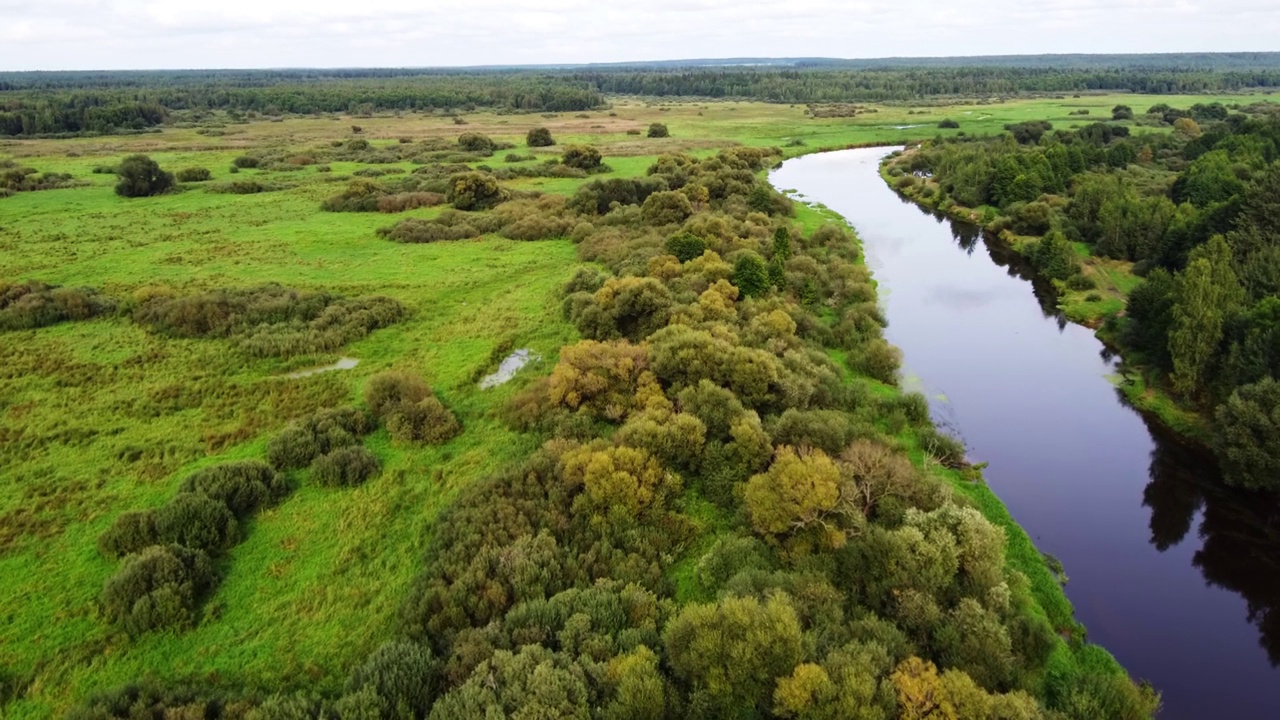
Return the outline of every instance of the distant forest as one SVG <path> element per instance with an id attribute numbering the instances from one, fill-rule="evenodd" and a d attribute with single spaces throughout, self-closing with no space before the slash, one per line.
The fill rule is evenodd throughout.
<path id="1" fill-rule="evenodd" d="M 218 110 L 256 112 L 269 115 L 350 112 L 495 109 L 510 112 L 577 112 L 604 106 L 607 95 L 749 99 L 780 103 L 860 102 L 908 102 L 932 98 L 1010 96 L 1022 94 L 1115 91 L 1155 94 L 1219 93 L 1280 86 L 1280 53 L 1232 53 L 1222 54 L 1004 56 L 961 58 L 898 58 L 874 60 L 788 59 L 695 60 L 613 65 L 490 68 L 107 71 L 0 73 L 0 135 L 15 136 L 110 133 L 145 130 L 163 123 L 172 112 Z"/>

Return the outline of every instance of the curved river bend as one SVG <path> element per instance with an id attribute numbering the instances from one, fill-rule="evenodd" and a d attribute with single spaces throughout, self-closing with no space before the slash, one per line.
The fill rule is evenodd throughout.
<path id="1" fill-rule="evenodd" d="M 1113 384 L 1114 362 L 1089 329 L 1066 323 L 1054 309 L 1052 288 L 1037 284 L 1017 255 L 984 239 L 976 228 L 939 218 L 898 197 L 878 175 L 879 162 L 892 149 L 872 148 L 813 155 L 789 161 L 771 175 L 772 184 L 834 209 L 853 224 L 861 237 L 889 319 L 888 339 L 903 350 L 911 381 L 930 397 L 936 421 L 965 441 L 974 460 L 990 462 L 985 478 L 1041 549 L 1061 560 L 1070 579 L 1066 590 L 1092 640 L 1109 649 L 1134 677 L 1151 681 L 1164 695 L 1162 720 L 1280 718 L 1280 676 L 1273 663 L 1280 660 L 1280 515 L 1259 499 L 1220 490 L 1211 457 L 1181 445 L 1128 406 Z"/>

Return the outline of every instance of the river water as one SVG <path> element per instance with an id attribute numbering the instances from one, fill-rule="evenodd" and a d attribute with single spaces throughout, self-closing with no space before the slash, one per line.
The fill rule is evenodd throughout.
<path id="1" fill-rule="evenodd" d="M 904 351 L 907 383 L 929 396 L 937 422 L 967 443 L 972 460 L 990 462 L 985 478 L 1041 550 L 1060 559 L 1069 578 L 1066 590 L 1091 640 L 1109 649 L 1134 677 L 1152 682 L 1163 694 L 1162 720 L 1280 717 L 1280 515 L 1266 499 L 1221 490 L 1211 455 L 1182 444 L 1128 406 L 1114 385 L 1115 363 L 1089 329 L 1067 323 L 1055 310 L 1052 287 L 1039 282 L 1014 253 L 983 238 L 976 228 L 940 218 L 899 197 L 879 178 L 878 163 L 892 149 L 872 148 L 813 155 L 789 161 L 770 176 L 776 188 L 792 190 L 841 214 L 858 230 L 889 321 L 887 338 Z"/>

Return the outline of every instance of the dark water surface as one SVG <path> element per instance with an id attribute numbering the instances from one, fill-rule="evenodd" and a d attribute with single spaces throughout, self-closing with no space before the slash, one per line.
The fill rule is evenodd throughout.
<path id="1" fill-rule="evenodd" d="M 1035 282 L 1020 258 L 998 245 L 989 245 L 975 228 L 939 218 L 898 197 L 878 176 L 878 163 L 891 149 L 873 148 L 814 155 L 790 161 L 770 177 L 775 187 L 793 190 L 840 213 L 855 226 L 865 246 L 889 319 L 888 339 L 903 350 L 909 383 L 929 395 L 937 421 L 965 440 L 973 460 L 990 462 L 985 478 L 1041 549 L 1061 560 L 1070 579 L 1066 590 L 1092 641 L 1105 646 L 1135 677 L 1151 681 L 1164 696 L 1163 720 L 1280 717 L 1280 557 L 1280 515 L 1263 499 L 1221 490 L 1211 455 L 1184 445 L 1128 407 L 1114 385 L 1115 363 L 1089 329 L 1066 323 L 1054 310 L 1052 288 Z"/>

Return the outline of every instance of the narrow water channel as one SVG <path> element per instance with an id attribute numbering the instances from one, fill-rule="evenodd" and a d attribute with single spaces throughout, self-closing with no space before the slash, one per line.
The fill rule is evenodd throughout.
<path id="1" fill-rule="evenodd" d="M 872 148 L 813 155 L 787 162 L 770 176 L 776 188 L 793 190 L 839 213 L 858 229 L 889 320 L 888 339 L 904 351 L 907 379 L 930 397 L 936 420 L 966 442 L 973 460 L 990 462 L 985 478 L 1041 549 L 1061 560 L 1068 576 L 1067 592 L 1092 640 L 1108 648 L 1135 677 L 1151 681 L 1164 695 L 1163 720 L 1280 717 L 1280 516 L 1266 500 L 1221 490 L 1212 457 L 1171 437 L 1126 404 L 1114 384 L 1115 363 L 1089 329 L 1066 323 L 1054 309 L 1052 288 L 1037 283 L 1017 256 L 984 238 L 977 228 L 939 218 L 900 198 L 879 178 L 878 163 L 892 149 Z"/>

